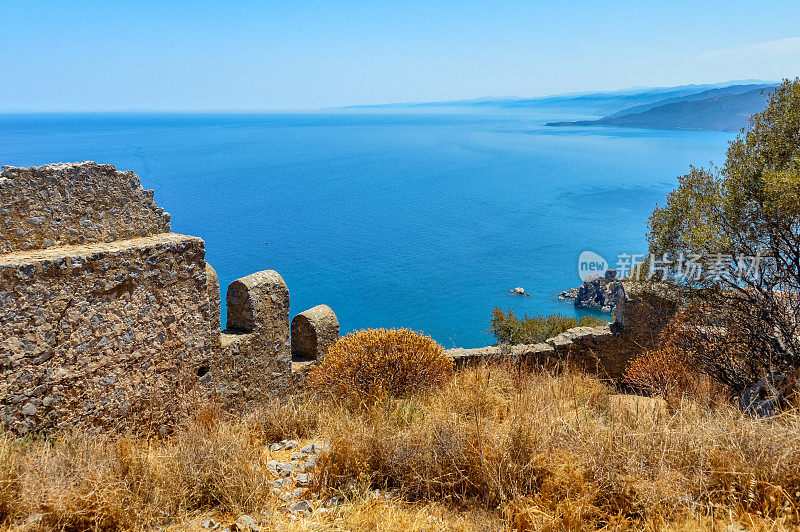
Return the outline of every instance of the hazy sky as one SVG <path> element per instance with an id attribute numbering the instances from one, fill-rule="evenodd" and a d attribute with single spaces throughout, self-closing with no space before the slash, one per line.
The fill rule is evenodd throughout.
<path id="1" fill-rule="evenodd" d="M 486 1 L 391 0 L 271 1 L 0 0 L 0 111 L 141 110 L 264 110 L 510 95 L 533 96 L 563 92 L 711 82 L 750 78 L 773 80 L 800 74 L 800 0 L 706 0 L 620 1 L 610 0 Z"/>

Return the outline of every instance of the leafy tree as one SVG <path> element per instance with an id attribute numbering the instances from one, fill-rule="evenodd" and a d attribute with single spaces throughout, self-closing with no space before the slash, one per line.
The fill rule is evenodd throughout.
<path id="1" fill-rule="evenodd" d="M 734 360 L 703 357 L 697 362 L 713 377 L 739 391 L 763 375 L 800 367 L 800 329 L 798 319 L 800 312 L 800 79 L 787 80 L 771 94 L 767 108 L 750 118 L 750 123 L 729 146 L 725 163 L 721 168 L 691 168 L 689 173 L 679 178 L 679 187 L 669 195 L 665 206 L 656 208 L 650 219 L 649 245 L 652 256 L 651 266 L 677 287 L 685 289 L 710 311 L 708 325 L 721 325 L 737 333 L 724 340 L 746 346 L 745 352 Z M 688 259 L 693 257 L 703 265 L 704 276 L 686 276 Z"/>

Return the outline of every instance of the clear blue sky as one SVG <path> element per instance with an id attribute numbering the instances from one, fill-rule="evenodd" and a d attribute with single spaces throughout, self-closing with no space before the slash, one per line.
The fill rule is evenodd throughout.
<path id="1" fill-rule="evenodd" d="M 2 0 L 0 4 L 0 111 L 211 110 L 265 110 L 509 95 L 534 96 L 563 92 L 725 81 L 744 78 L 777 79 L 800 74 L 800 0 L 714 0 L 628 1 L 602 0 L 494 1 L 380 0 L 362 1 L 228 1 Z"/>

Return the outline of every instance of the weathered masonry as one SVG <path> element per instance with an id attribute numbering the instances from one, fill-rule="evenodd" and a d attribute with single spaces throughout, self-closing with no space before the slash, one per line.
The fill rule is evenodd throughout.
<path id="1" fill-rule="evenodd" d="M 291 323 L 291 337 L 292 355 L 303 360 L 311 360 L 321 362 L 331 346 L 335 343 L 339 336 L 339 322 L 332 309 L 326 305 L 318 305 L 295 316 Z"/>
<path id="2" fill-rule="evenodd" d="M 282 392 L 290 385 L 289 292 L 280 275 L 272 271 L 260 272 L 233 282 L 228 292 L 228 330 L 221 334 L 219 285 L 214 271 L 205 261 L 205 244 L 200 238 L 171 233 L 169 215 L 155 204 L 152 191 L 143 189 L 135 173 L 118 171 L 112 166 L 88 162 L 24 168 L 4 167 L 0 176 L 0 410 L 3 425 L 19 433 L 61 426 L 110 427 L 123 420 L 163 425 L 174 415 L 183 392 L 198 389 L 218 396 L 226 407 L 239 409 L 268 395 Z"/>

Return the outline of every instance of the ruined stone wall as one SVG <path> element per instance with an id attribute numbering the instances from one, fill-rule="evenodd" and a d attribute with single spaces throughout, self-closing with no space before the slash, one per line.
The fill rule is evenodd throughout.
<path id="1" fill-rule="evenodd" d="M 626 367 L 632 359 L 657 345 L 659 333 L 672 317 L 677 306 L 661 299 L 655 300 L 647 294 L 637 291 L 627 294 L 622 290 L 615 311 L 616 319 L 612 324 L 595 327 L 576 327 L 538 344 L 487 347 L 472 349 L 450 349 L 445 352 L 454 359 L 457 368 L 490 360 L 509 360 L 529 365 L 568 364 L 594 373 L 604 378 L 619 379 L 623 377 Z"/>
<path id="2" fill-rule="evenodd" d="M 135 425 L 146 430 L 166 427 L 177 414 L 184 392 L 194 391 L 219 398 L 228 410 L 241 410 L 287 388 L 290 377 L 288 291 L 284 282 L 276 272 L 261 272 L 233 282 L 228 295 L 230 331 L 220 333 L 220 291 L 216 272 L 206 263 L 204 242 L 199 238 L 170 233 L 169 215 L 154 204 L 152 191 L 143 190 L 135 173 L 116 171 L 113 166 L 88 162 L 25 168 L 4 167 L 0 180 L 0 423 L 18 433 L 51 428 L 128 427 Z"/>
<path id="3" fill-rule="evenodd" d="M 0 255 L 16 251 L 101 242 L 107 242 L 170 232 L 170 216 L 153 202 L 153 191 L 143 189 L 135 172 L 118 172 L 112 165 L 102 165 L 92 162 L 66 164 L 62 163 L 26 168 L 3 166 L 0 177 Z"/>
<path id="4" fill-rule="evenodd" d="M 453 358 L 457 368 L 489 360 L 507 359 L 529 365 L 543 365 L 566 364 L 586 370 L 607 378 L 621 378 L 631 358 L 641 353 L 641 349 L 625 335 L 612 333 L 610 324 L 596 327 L 576 327 L 541 343 L 505 346 L 494 346 L 472 349 L 450 349 L 445 352 Z"/>
<path id="5" fill-rule="evenodd" d="M 146 418 L 167 421 L 179 388 L 191 386 L 198 367 L 209 366 L 214 356 L 215 332 L 210 325 L 212 311 L 206 291 L 207 279 L 203 240 L 169 233 L 123 241 L 0 255 L 0 396 L 4 424 L 21 433 L 34 428 L 82 424 L 108 426 L 128 414 L 147 410 Z"/>

